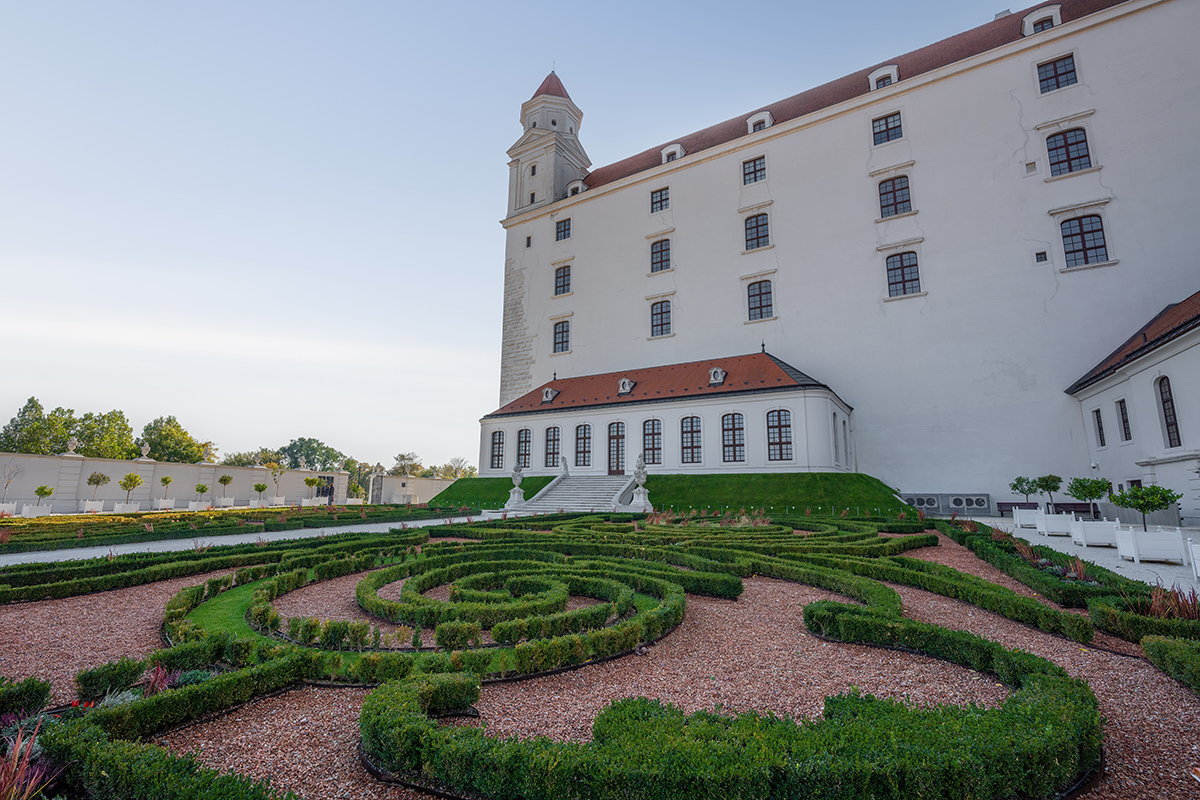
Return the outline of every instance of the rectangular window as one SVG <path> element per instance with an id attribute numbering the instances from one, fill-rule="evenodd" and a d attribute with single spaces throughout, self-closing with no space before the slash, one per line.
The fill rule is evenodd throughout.
<path id="1" fill-rule="evenodd" d="M 1126 402 L 1124 399 L 1119 399 L 1116 404 L 1121 422 L 1123 439 L 1125 441 L 1132 441 L 1131 429 L 1128 416 Z"/>
<path id="2" fill-rule="evenodd" d="M 1076 83 L 1077 79 L 1073 56 L 1073 54 L 1038 66 L 1038 77 L 1041 94 Z"/>
<path id="3" fill-rule="evenodd" d="M 743 162 L 743 171 L 744 185 L 760 181 L 765 180 L 765 156 L 761 156 L 754 159 Z"/>
<path id="4" fill-rule="evenodd" d="M 671 245 L 670 240 L 660 240 L 652 244 L 651 249 L 651 273 L 666 270 L 671 268 Z"/>
<path id="5" fill-rule="evenodd" d="M 517 452 L 517 466 L 527 470 L 530 466 L 531 457 L 531 442 L 532 438 L 530 429 L 521 429 L 518 431 Z"/>
<path id="6" fill-rule="evenodd" d="M 701 421 L 699 417 L 692 416 L 683 418 L 681 422 L 681 454 L 683 463 L 701 463 Z"/>
<path id="7" fill-rule="evenodd" d="M 586 467 L 591 465 L 592 429 L 590 425 L 586 424 L 576 427 L 575 467 Z"/>
<path id="8" fill-rule="evenodd" d="M 560 427 L 548 427 L 546 431 L 544 466 L 547 468 L 558 468 L 560 460 Z"/>
<path id="9" fill-rule="evenodd" d="M 652 465 L 662 465 L 662 422 L 658 419 L 645 420 L 643 427 L 643 450 L 645 463 Z"/>
<path id="10" fill-rule="evenodd" d="M 564 353 L 570 351 L 570 337 L 569 320 L 563 320 L 555 324 L 554 329 L 554 338 L 553 351 L 556 353 Z"/>
<path id="11" fill-rule="evenodd" d="M 767 214 L 760 214 L 749 217 L 745 220 L 745 249 L 749 251 L 769 245 L 769 227 Z"/>
<path id="12" fill-rule="evenodd" d="M 786 460 L 791 460 L 793 456 L 792 449 L 792 439 L 791 416 L 788 410 L 770 411 L 767 416 L 768 450 L 768 459 L 773 461 Z"/>
<path id="13" fill-rule="evenodd" d="M 873 130 L 874 144 L 879 145 L 902 137 L 901 113 L 897 112 L 890 115 L 873 120 L 872 126 Z"/>
<path id="14" fill-rule="evenodd" d="M 491 439 L 490 468 L 494 469 L 503 469 L 503 455 L 504 435 L 503 431 L 493 431 Z"/>
<path id="15" fill-rule="evenodd" d="M 531 204 L 535 203 L 535 193 L 531 192 L 529 196 L 529 203 Z"/>
<path id="16" fill-rule="evenodd" d="M 555 270 L 555 295 L 562 295 L 571 292 L 571 269 L 568 264 Z"/>
<path id="17" fill-rule="evenodd" d="M 920 292 L 917 255 L 913 251 L 900 254 L 892 255 L 886 259 L 887 272 L 890 298 Z"/>
<path id="18" fill-rule="evenodd" d="M 527 248 L 531 247 L 531 236 L 526 236 L 525 239 L 525 247 Z"/>
<path id="19" fill-rule="evenodd" d="M 749 319 L 754 320 L 770 318 L 773 314 L 772 293 L 772 285 L 770 280 L 751 283 L 748 288 Z"/>
<path id="20" fill-rule="evenodd" d="M 723 461 L 728 463 L 745 462 L 744 434 L 744 419 L 742 414 L 733 413 L 722 416 L 722 429 Z"/>
<path id="21" fill-rule="evenodd" d="M 571 237 L 571 219 L 567 219 L 556 222 L 556 240 L 559 241 L 567 239 Z"/>
<path id="22" fill-rule="evenodd" d="M 1102 219 L 1097 214 L 1064 221 L 1060 225 L 1063 241 L 1065 258 L 1067 267 L 1106 262 L 1108 257 Z"/>
<path id="23" fill-rule="evenodd" d="M 670 301 L 663 301 L 652 304 L 651 327 L 651 337 L 665 336 L 671 333 L 671 305 Z"/>
<path id="24" fill-rule="evenodd" d="M 1105 447 L 1106 443 L 1101 413 L 1099 409 L 1093 410 L 1093 415 L 1098 447 Z"/>
<path id="25" fill-rule="evenodd" d="M 909 186 L 909 180 L 907 176 L 899 176 L 895 178 L 883 181 L 879 185 L 881 219 L 896 215 L 911 212 L 911 204 Z"/>
<path id="26" fill-rule="evenodd" d="M 669 209 L 669 187 L 656 190 L 651 192 L 651 212 L 657 212 Z"/>
<path id="27" fill-rule="evenodd" d="M 1074 129 L 1048 137 L 1047 144 L 1051 176 L 1056 176 L 1090 168 L 1091 166 L 1087 142 L 1086 133 L 1083 129 Z"/>

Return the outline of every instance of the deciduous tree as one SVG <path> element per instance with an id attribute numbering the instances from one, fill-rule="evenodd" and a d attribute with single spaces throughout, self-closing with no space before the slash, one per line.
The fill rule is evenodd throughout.
<path id="1" fill-rule="evenodd" d="M 204 444 L 196 440 L 178 421 L 174 416 L 159 417 L 146 425 L 141 435 L 136 441 L 136 446 L 150 445 L 150 457 L 160 461 L 179 463 L 197 463 L 204 457 Z"/>

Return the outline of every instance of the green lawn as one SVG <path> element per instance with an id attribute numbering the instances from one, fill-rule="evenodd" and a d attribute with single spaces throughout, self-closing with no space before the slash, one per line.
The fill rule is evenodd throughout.
<path id="1" fill-rule="evenodd" d="M 502 508 L 509 499 L 509 492 L 513 488 L 511 477 L 478 477 L 458 480 L 433 498 L 429 505 L 448 507 L 459 507 L 464 505 L 472 508 L 496 510 Z M 528 476 L 523 479 L 521 487 L 525 492 L 525 499 L 531 499 L 552 480 L 554 476 Z"/>
<path id="2" fill-rule="evenodd" d="M 876 508 L 894 514 L 905 508 L 894 496 L 892 490 L 877 479 L 864 474 L 824 473 L 752 473 L 744 474 L 712 475 L 650 474 L 646 483 L 650 501 L 656 509 L 672 508 L 676 510 L 738 508 L 763 508 L 776 513 L 804 513 L 805 508 L 811 508 L 813 514 L 824 514 L 849 508 L 851 514 L 873 515 Z"/>

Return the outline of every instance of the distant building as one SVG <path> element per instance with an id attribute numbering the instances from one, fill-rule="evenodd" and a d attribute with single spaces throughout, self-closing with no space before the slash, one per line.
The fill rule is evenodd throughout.
<path id="1" fill-rule="evenodd" d="M 1200 386 L 1172 378 L 1181 440 L 1143 452 L 1155 465 L 1099 456 L 1092 446 L 1087 395 L 1063 390 L 1159 311 L 1200 289 L 1200 266 L 1186 234 L 1198 213 L 1200 86 L 1194 35 L 1200 28 L 1200 4 L 1186 0 L 1066 0 L 1020 12 L 594 170 L 578 138 L 583 115 L 553 72 L 521 108 L 522 136 L 510 150 L 500 408 L 481 420 L 480 475 L 508 474 L 518 461 L 531 474 L 553 472 L 565 455 L 572 474 L 618 473 L 646 451 L 651 471 L 845 470 L 867 472 L 939 509 L 956 498 L 1015 499 L 1006 486 L 1017 475 L 1103 476 L 1117 484 L 1163 476 L 1160 459 L 1200 454 Z M 1118 425 L 1112 401 L 1097 406 L 1109 426 Z M 714 368 L 724 374 L 720 385 L 703 377 Z M 1190 504 L 1200 504 L 1200 484 L 1192 483 Z"/>

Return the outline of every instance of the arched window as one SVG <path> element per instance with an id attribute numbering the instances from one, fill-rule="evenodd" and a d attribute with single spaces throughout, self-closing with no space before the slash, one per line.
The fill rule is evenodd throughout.
<path id="1" fill-rule="evenodd" d="M 768 214 L 759 214 L 748 217 L 745 221 L 745 250 L 751 250 L 769 245 Z"/>
<path id="2" fill-rule="evenodd" d="M 587 467 L 591 465 L 592 442 L 592 427 L 588 424 L 584 424 L 576 427 L 575 458 L 575 466 L 580 467 Z"/>
<path id="3" fill-rule="evenodd" d="M 752 132 L 758 132 L 764 130 L 767 126 L 766 120 L 756 120 L 752 126 Z"/>
<path id="4" fill-rule="evenodd" d="M 554 295 L 560 295 L 571 293 L 571 268 L 569 264 L 555 269 L 555 286 Z"/>
<path id="5" fill-rule="evenodd" d="M 645 464 L 662 464 L 662 422 L 658 419 L 650 419 L 643 422 L 643 451 Z"/>
<path id="6" fill-rule="evenodd" d="M 701 463 L 702 450 L 701 445 L 701 419 L 695 415 L 681 419 L 681 459 L 684 464 Z"/>
<path id="7" fill-rule="evenodd" d="M 553 350 L 556 354 L 570 351 L 570 324 L 569 320 L 562 320 L 554 324 L 554 341 Z"/>
<path id="8" fill-rule="evenodd" d="M 497 430 L 492 433 L 491 440 L 490 467 L 493 469 L 503 469 L 504 431 Z"/>
<path id="9" fill-rule="evenodd" d="M 556 426 L 546 429 L 544 464 L 545 468 L 554 468 L 558 467 L 560 460 L 560 428 Z"/>
<path id="10" fill-rule="evenodd" d="M 773 317 L 772 283 L 769 279 L 748 284 L 748 297 L 749 319 L 755 320 Z"/>
<path id="11" fill-rule="evenodd" d="M 879 77 L 875 80 L 875 88 L 878 89 L 883 88 L 892 84 L 892 78 L 890 74 Z"/>
<path id="12" fill-rule="evenodd" d="M 739 413 L 731 413 L 722 416 L 722 428 L 723 462 L 745 462 L 744 424 L 743 415 Z"/>
<path id="13" fill-rule="evenodd" d="M 652 304 L 651 311 L 651 337 L 665 336 L 671 333 L 671 301 L 661 301 Z"/>
<path id="14" fill-rule="evenodd" d="M 530 467 L 531 445 L 532 438 L 530 429 L 525 428 L 518 431 L 517 452 L 517 466 L 523 469 L 527 469 Z"/>
<path id="15" fill-rule="evenodd" d="M 886 262 L 889 292 L 889 296 L 894 297 L 921 292 L 918 270 L 917 256 L 914 251 L 887 256 Z"/>
<path id="16" fill-rule="evenodd" d="M 671 245 L 670 240 L 665 239 L 654 242 L 651 246 L 651 272 L 656 272 L 666 270 L 671 268 Z"/>
<path id="17" fill-rule="evenodd" d="M 625 442 L 626 432 L 625 423 L 619 421 L 608 424 L 608 471 L 610 475 L 624 474 L 625 464 Z"/>
<path id="18" fill-rule="evenodd" d="M 792 460 L 792 432 L 790 411 L 783 410 L 768 411 L 767 418 L 768 461 Z"/>
<path id="19" fill-rule="evenodd" d="M 1051 175 L 1054 176 L 1091 168 L 1090 158 L 1085 129 L 1072 129 L 1067 131 L 1050 136 L 1047 140 L 1048 156 Z"/>
<path id="20" fill-rule="evenodd" d="M 1173 396 L 1169 378 L 1164 377 L 1158 380 L 1158 389 L 1163 417 L 1167 447 L 1174 448 L 1181 446 L 1181 439 Z"/>
<path id="21" fill-rule="evenodd" d="M 907 176 L 898 176 L 898 177 L 882 181 L 879 185 L 880 209 L 880 217 L 884 218 L 910 212 L 911 208 L 909 185 L 909 180 Z"/>
<path id="22" fill-rule="evenodd" d="M 1061 228 L 1067 267 L 1104 262 L 1108 261 L 1108 257 L 1101 217 L 1096 214 L 1063 221 Z"/>
<path id="23" fill-rule="evenodd" d="M 1051 29 L 1054 26 L 1053 17 L 1047 17 L 1036 21 L 1033 25 L 1033 32 L 1036 33 Z"/>

